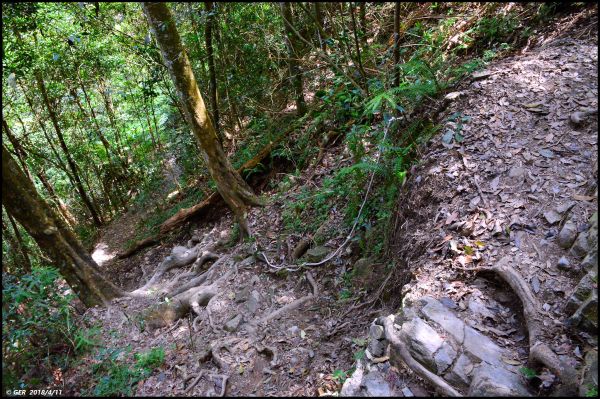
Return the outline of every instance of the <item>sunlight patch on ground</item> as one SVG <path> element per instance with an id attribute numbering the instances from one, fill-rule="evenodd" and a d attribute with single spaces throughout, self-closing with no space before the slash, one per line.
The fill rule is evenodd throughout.
<path id="1" fill-rule="evenodd" d="M 100 266 L 107 261 L 115 257 L 117 253 L 113 252 L 110 252 L 107 244 L 103 242 L 99 242 L 96 246 L 92 254 L 93 260 Z"/>

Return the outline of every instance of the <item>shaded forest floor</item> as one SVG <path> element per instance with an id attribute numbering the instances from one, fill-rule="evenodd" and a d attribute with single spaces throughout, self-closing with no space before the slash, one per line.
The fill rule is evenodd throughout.
<path id="1" fill-rule="evenodd" d="M 401 265 L 391 274 L 389 302 L 396 305 L 402 291 L 415 300 L 428 295 L 445 301 L 458 315 L 511 354 L 512 361 L 521 361 L 527 357 L 526 332 L 515 295 L 500 284 L 460 269 L 474 265 L 489 265 L 509 255 L 553 322 L 543 340 L 579 366 L 585 349 L 597 346 L 597 335 L 575 332 L 563 326 L 569 315 L 564 307 L 582 275 L 578 267 L 581 254 L 561 248 L 555 241 L 564 224 L 571 221 L 577 233 L 588 229 L 588 220 L 597 207 L 597 31 L 582 37 L 572 34 L 546 38 L 519 54 L 500 61 L 464 84 L 436 121 L 444 128 L 429 143 L 418 166 L 414 168 L 398 202 L 391 255 Z M 143 327 L 136 316 L 149 305 L 136 299 L 119 299 L 106 309 L 89 309 L 84 317 L 88 326 L 99 325 L 103 349 L 77 360 L 79 365 L 64 373 L 65 385 L 75 395 L 99 385 L 92 370 L 105 362 L 109 353 L 115 361 L 132 362 L 132 353 L 146 352 L 160 346 L 165 352 L 164 366 L 137 384 L 136 395 L 218 395 L 226 387 L 226 396 L 277 395 L 320 395 L 337 392 L 364 351 L 368 337 L 368 327 L 374 318 L 397 310 L 381 308 L 379 301 L 354 309 L 348 286 L 358 292 L 374 278 L 379 283 L 367 289 L 373 293 L 389 272 L 375 266 L 360 280 L 349 281 L 350 272 L 357 262 L 351 249 L 327 264 L 311 269 L 319 293 L 300 307 L 265 322 L 257 332 L 251 326 L 255 321 L 311 293 L 315 289 L 304 273 L 273 269 L 256 255 L 261 247 L 274 263 L 291 252 L 302 237 L 286 233 L 282 209 L 313 171 L 305 170 L 292 188 L 284 192 L 276 185 L 285 175 L 274 175 L 272 185 L 262 193 L 270 199 L 267 207 L 251 209 L 248 219 L 257 241 L 238 244 L 230 215 L 225 212 L 215 223 L 202 223 L 173 237 L 174 244 L 191 248 L 202 242 L 206 246 L 217 245 L 213 251 L 223 259 L 216 272 L 234 268 L 234 273 L 222 283 L 207 312 L 156 330 Z M 150 278 L 158 264 L 173 250 L 170 246 L 156 246 L 123 261 L 112 256 L 124 247 L 142 214 L 126 215 L 105 230 L 94 255 L 103 270 L 125 289 L 134 289 Z M 388 391 L 402 397 L 408 390 L 417 395 L 433 394 L 433 390 L 411 372 L 382 361 L 377 367 L 395 377 L 387 382 Z M 352 162 L 340 146 L 327 150 L 311 184 L 321 188 L 325 176 Z M 330 232 L 341 231 L 343 214 L 334 212 L 327 225 Z M 324 246 L 329 252 L 339 247 L 346 235 L 334 233 Z M 175 269 L 162 276 L 167 282 L 183 272 Z"/>

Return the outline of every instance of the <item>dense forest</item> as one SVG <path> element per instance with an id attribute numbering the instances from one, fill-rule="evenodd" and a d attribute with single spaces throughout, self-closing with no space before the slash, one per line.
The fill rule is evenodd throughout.
<path id="1" fill-rule="evenodd" d="M 306 2 L 244 3 L 27 2 L 2 4 L 2 387 L 6 395 L 40 394 L 56 396 L 548 396 L 597 396 L 597 76 L 597 5 L 593 3 Z"/>

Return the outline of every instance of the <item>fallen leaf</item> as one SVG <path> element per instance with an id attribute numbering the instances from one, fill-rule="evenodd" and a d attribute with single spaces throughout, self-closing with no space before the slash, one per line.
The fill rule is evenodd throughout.
<path id="1" fill-rule="evenodd" d="M 517 365 L 521 365 L 522 363 L 521 361 L 510 359 L 505 357 L 501 357 L 501 358 L 504 363 L 517 366 Z"/>
<path id="2" fill-rule="evenodd" d="M 537 150 L 539 151 L 537 152 L 542 156 L 546 158 L 554 158 L 554 152 L 550 150 L 546 149 Z"/>
<path id="3" fill-rule="evenodd" d="M 540 290 L 540 284 L 539 280 L 537 276 L 533 276 L 533 277 L 531 280 L 532 287 L 534 292 L 535 293 L 537 294 Z"/>

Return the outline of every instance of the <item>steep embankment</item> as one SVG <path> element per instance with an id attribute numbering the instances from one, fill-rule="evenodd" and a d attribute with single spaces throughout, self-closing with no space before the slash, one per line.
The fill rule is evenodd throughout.
<path id="1" fill-rule="evenodd" d="M 402 309 L 392 318 L 380 318 L 370 327 L 369 350 L 373 356 L 390 356 L 391 363 L 384 358 L 357 362 L 358 371 L 347 381 L 341 394 L 358 395 L 410 394 L 410 386 L 425 377 L 430 388 L 444 394 L 493 395 L 545 395 L 557 389 L 562 395 L 591 393 L 594 385 L 589 366 L 597 360 L 597 116 L 598 98 L 597 39 L 570 35 L 543 41 L 523 54 L 505 59 L 473 77 L 471 84 L 448 97 L 454 99 L 442 115 L 443 133 L 433 140 L 400 199 L 392 250 L 405 267 L 401 272 L 411 276 L 410 282 L 396 291 L 402 292 Z"/>

